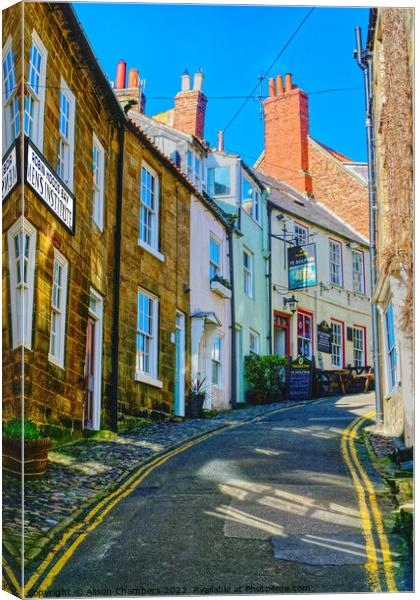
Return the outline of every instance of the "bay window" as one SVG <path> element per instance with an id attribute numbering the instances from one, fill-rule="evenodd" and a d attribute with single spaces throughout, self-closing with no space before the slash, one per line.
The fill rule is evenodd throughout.
<path id="1" fill-rule="evenodd" d="M 22 345 L 32 350 L 33 297 L 34 293 L 35 254 L 36 244 L 36 230 L 31 223 L 24 218 L 19 218 L 7 232 L 10 285 L 10 302 L 12 342 L 12 349 Z"/>
<path id="2" fill-rule="evenodd" d="M 242 176 L 242 184 L 241 189 L 242 199 L 242 207 L 256 222 L 260 223 L 260 216 L 261 198 L 260 194 L 257 190 L 249 181 L 246 177 Z"/>

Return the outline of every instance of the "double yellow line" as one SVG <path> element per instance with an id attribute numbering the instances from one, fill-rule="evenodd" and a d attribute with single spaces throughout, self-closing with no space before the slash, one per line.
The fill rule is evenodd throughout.
<path id="1" fill-rule="evenodd" d="M 306 406 L 302 404 L 273 410 L 243 422 L 225 426 L 206 434 L 200 436 L 180 446 L 157 457 L 139 468 L 113 492 L 93 507 L 84 518 L 71 527 L 48 554 L 26 584 L 24 590 L 25 597 L 29 596 L 29 591 L 34 595 L 38 590 L 46 591 L 52 584 L 56 577 L 89 533 L 97 527 L 112 508 L 128 495 L 153 471 L 174 456 L 214 436 L 233 428 L 239 427 L 262 419 L 276 413 Z M 58 553 L 62 554 L 57 560 Z"/>
<path id="2" fill-rule="evenodd" d="M 382 566 L 383 573 L 388 592 L 397 592 L 398 590 L 395 582 L 390 548 L 384 527 L 374 488 L 358 457 L 355 446 L 356 436 L 362 424 L 374 415 L 371 413 L 365 416 L 359 417 L 352 421 L 343 433 L 341 443 L 342 454 L 352 476 L 357 494 L 365 543 L 367 559 L 365 566 L 368 576 L 368 581 L 374 592 L 382 592 L 380 571 L 374 538 L 375 530 L 380 543 Z"/>

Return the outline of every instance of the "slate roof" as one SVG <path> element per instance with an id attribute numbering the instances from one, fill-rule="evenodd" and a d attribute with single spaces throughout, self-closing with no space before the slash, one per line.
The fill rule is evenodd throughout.
<path id="1" fill-rule="evenodd" d="M 269 201 L 271 205 L 288 213 L 341 236 L 351 241 L 367 246 L 369 241 L 356 232 L 347 224 L 331 212 L 323 205 L 316 201 L 301 194 L 293 188 L 285 183 L 268 176 L 255 169 L 251 169 L 254 175 L 261 183 L 270 188 Z"/>

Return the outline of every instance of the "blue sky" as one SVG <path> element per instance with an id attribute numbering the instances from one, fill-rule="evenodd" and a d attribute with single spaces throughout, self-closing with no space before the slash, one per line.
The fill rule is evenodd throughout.
<path id="1" fill-rule="evenodd" d="M 192 75 L 200 66 L 204 73 L 204 91 L 209 98 L 207 106 L 205 137 L 212 145 L 216 145 L 217 131 L 224 128 L 243 101 L 239 99 L 221 100 L 211 96 L 248 96 L 261 73 L 265 72 L 308 11 L 309 7 L 128 4 L 77 3 L 73 5 L 103 69 L 110 79 L 114 81 L 118 59 L 127 61 L 127 70 L 132 67 L 138 68 L 142 79 L 146 79 L 146 113 L 152 115 L 173 106 L 173 101 L 153 98 L 172 97 L 180 90 L 180 77 L 186 67 Z M 361 25 L 365 40 L 369 11 L 364 8 L 337 8 L 317 7 L 269 74 L 273 76 L 291 71 L 294 83 L 309 93 L 310 133 L 315 138 L 356 160 L 366 160 L 366 143 L 364 123 L 363 76 L 352 56 L 355 45 L 354 26 Z M 259 100 L 250 100 L 225 134 L 225 150 L 239 153 L 251 165 L 263 149 L 263 122 L 259 117 Z M 354 90 L 323 93 L 313 93 L 337 88 L 359 88 Z M 268 96 L 268 84 L 266 80 L 263 84 L 263 97 Z"/>

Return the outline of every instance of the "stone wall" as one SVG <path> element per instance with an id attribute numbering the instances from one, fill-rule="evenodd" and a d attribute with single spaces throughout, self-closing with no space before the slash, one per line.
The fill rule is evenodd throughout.
<path id="1" fill-rule="evenodd" d="M 125 139 L 124 186 L 122 235 L 121 293 L 120 304 L 119 403 L 118 408 L 120 419 L 125 414 L 138 416 L 147 415 L 158 418 L 169 415 L 173 411 L 175 372 L 175 345 L 173 338 L 176 326 L 176 310 L 183 312 L 188 324 L 189 308 L 189 294 L 184 288 L 189 282 L 190 197 L 190 193 L 144 144 L 142 145 L 134 133 L 127 131 Z M 136 362 L 136 338 L 137 294 L 140 287 L 159 298 L 159 343 L 158 378 L 163 384 L 162 389 L 135 380 Z M 139 245 L 140 183 L 142 160 L 158 173 L 160 186 L 159 213 L 160 251 L 164 256 L 163 262 Z M 187 326 L 186 351 L 186 383 L 189 384 L 189 330 Z"/>

